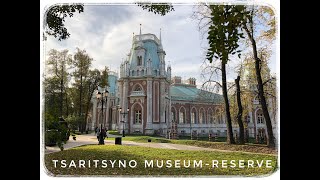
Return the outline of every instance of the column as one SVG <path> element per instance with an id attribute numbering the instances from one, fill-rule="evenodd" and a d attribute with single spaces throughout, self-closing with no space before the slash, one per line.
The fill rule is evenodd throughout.
<path id="1" fill-rule="evenodd" d="M 147 80 L 147 118 L 146 123 L 145 134 L 150 134 L 154 133 L 150 131 L 152 131 L 152 106 L 153 108 L 152 103 L 152 80 L 153 79 L 149 78 Z"/>
<path id="2" fill-rule="evenodd" d="M 164 116 L 165 110 L 165 104 L 166 106 L 165 99 L 165 84 L 164 79 L 161 79 L 160 86 L 160 110 L 159 109 L 160 113 L 159 111 L 160 115 L 160 123 L 164 123 L 165 121 L 165 114 Z"/>
<path id="3" fill-rule="evenodd" d="M 124 79 L 123 90 L 123 103 L 121 107 L 122 108 L 122 112 L 126 112 L 128 107 L 128 101 L 127 103 L 128 99 L 127 100 L 128 92 L 128 79 Z M 128 126 L 128 122 L 129 124 L 128 119 L 129 119 L 128 116 L 130 114 L 126 114 L 124 118 L 122 114 L 122 120 L 125 122 L 125 126 L 124 131 Z M 123 125 L 122 123 L 118 124 L 121 125 L 121 128 L 119 129 L 123 130 Z"/>

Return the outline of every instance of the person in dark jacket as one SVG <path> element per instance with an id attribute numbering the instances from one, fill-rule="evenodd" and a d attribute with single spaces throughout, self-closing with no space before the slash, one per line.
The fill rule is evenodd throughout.
<path id="1" fill-rule="evenodd" d="M 104 143 L 105 145 L 104 140 L 106 136 L 106 131 L 103 127 L 100 132 L 98 138 L 99 136 L 99 145 L 104 145 Z"/>

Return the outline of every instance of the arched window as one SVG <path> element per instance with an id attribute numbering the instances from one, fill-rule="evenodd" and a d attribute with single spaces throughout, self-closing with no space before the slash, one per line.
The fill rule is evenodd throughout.
<path id="1" fill-rule="evenodd" d="M 192 112 L 191 115 L 191 122 L 192 124 L 196 124 L 196 112 Z"/>
<path id="2" fill-rule="evenodd" d="M 175 112 L 171 112 L 171 116 L 172 122 L 175 122 Z"/>
<path id="3" fill-rule="evenodd" d="M 191 123 L 196 124 L 198 124 L 199 123 L 197 117 L 197 111 L 195 107 L 194 107 L 192 108 L 191 109 Z"/>
<path id="4" fill-rule="evenodd" d="M 180 124 L 184 124 L 185 117 L 185 113 L 184 112 L 180 112 L 179 117 L 179 122 Z"/>
<path id="5" fill-rule="evenodd" d="M 180 107 L 179 112 L 179 124 L 184 124 L 185 122 L 185 117 L 186 119 L 185 114 L 186 116 L 185 112 L 185 108 L 184 107 Z"/>
<path id="6" fill-rule="evenodd" d="M 138 104 L 134 104 L 132 110 L 133 108 L 133 123 L 136 124 L 141 124 L 142 122 L 142 108 L 141 104 L 137 103 Z"/>
<path id="7" fill-rule="evenodd" d="M 217 118 L 216 119 L 218 124 L 222 124 L 223 123 L 221 111 L 222 110 L 218 109 L 216 111 L 216 116 Z"/>
<path id="8" fill-rule="evenodd" d="M 137 64 L 138 66 L 142 66 L 142 56 L 137 56 Z"/>
<path id="9" fill-rule="evenodd" d="M 200 114 L 199 121 L 200 119 L 199 123 L 202 124 L 206 124 L 205 112 L 203 108 L 201 108 L 200 110 Z"/>
<path id="10" fill-rule="evenodd" d="M 141 110 L 135 110 L 135 119 L 134 123 L 137 124 L 141 124 L 141 118 L 142 120 L 141 116 L 142 118 Z"/>
<path id="11" fill-rule="evenodd" d="M 172 107 L 171 112 L 171 118 L 172 122 L 176 122 L 176 112 L 175 108 Z"/>
<path id="12" fill-rule="evenodd" d="M 264 124 L 264 118 L 263 113 L 261 109 L 260 108 L 257 112 L 257 124 Z"/>
<path id="13" fill-rule="evenodd" d="M 208 123 L 213 124 L 214 123 L 214 119 L 212 110 L 210 107 L 207 112 L 208 116 Z"/>

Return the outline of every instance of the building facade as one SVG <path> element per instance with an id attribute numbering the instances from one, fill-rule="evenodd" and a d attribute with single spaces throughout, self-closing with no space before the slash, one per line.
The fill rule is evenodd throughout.
<path id="1" fill-rule="evenodd" d="M 121 133 L 123 132 L 131 134 L 159 135 L 171 138 L 175 138 L 179 136 L 190 136 L 190 134 L 200 136 L 208 136 L 208 134 L 214 134 L 225 137 L 227 133 L 226 121 L 222 95 L 209 92 L 196 88 L 196 78 L 189 78 L 186 82 L 182 82 L 181 77 L 171 77 L 171 66 L 166 64 L 166 53 L 163 48 L 161 40 L 161 33 L 159 39 L 153 34 L 141 34 L 140 28 L 140 34 L 133 36 L 132 46 L 126 60 L 121 63 L 119 73 L 110 72 L 108 77 L 109 87 L 109 94 L 103 108 L 102 107 L 102 102 L 97 100 L 95 96 L 92 97 L 93 106 L 91 119 L 87 126 L 93 129 L 101 124 L 109 130 L 117 130 Z M 248 114 L 245 117 L 247 125 L 246 130 L 248 137 L 267 136 L 266 128 L 260 105 L 256 98 L 254 98 Z M 239 132 L 237 125 L 232 124 L 235 136 Z M 272 124 L 276 127 L 275 119 Z"/>

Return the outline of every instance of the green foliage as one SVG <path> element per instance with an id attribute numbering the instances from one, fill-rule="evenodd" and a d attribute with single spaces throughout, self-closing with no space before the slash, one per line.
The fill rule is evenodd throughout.
<path id="1" fill-rule="evenodd" d="M 59 120 L 49 113 L 45 113 L 44 115 L 44 119 L 45 129 L 58 129 L 59 125 Z"/>
<path id="2" fill-rule="evenodd" d="M 92 95 L 99 83 L 108 85 L 108 70 L 107 66 L 103 71 L 96 69 L 90 70 L 92 59 L 85 50 L 81 50 L 77 47 L 77 51 L 73 56 L 69 54 L 67 50 L 59 51 L 54 49 L 50 50 L 49 57 L 46 62 L 47 64 L 45 78 L 43 83 L 44 89 L 45 117 L 46 124 L 52 128 L 58 128 L 51 123 L 61 117 L 67 117 L 71 128 L 74 130 L 80 127 L 81 131 L 85 130 L 86 120 L 92 105 L 90 102 Z M 69 83 L 71 78 L 74 78 L 74 83 Z M 70 72 L 71 64 L 73 69 L 72 73 Z"/>
<path id="3" fill-rule="evenodd" d="M 68 116 L 65 120 L 67 121 L 69 128 L 73 131 L 74 131 L 78 128 L 81 121 L 81 120 L 82 119 L 77 116 L 70 115 L 72 116 Z"/>
<path id="4" fill-rule="evenodd" d="M 65 144 L 69 139 L 70 134 L 67 127 L 64 125 L 58 123 L 58 125 L 55 124 L 56 127 L 51 129 L 47 129 L 45 132 L 45 145 L 50 146 L 56 145 L 56 143 L 61 150 L 62 152 L 63 148 L 63 144 Z"/>
<path id="5" fill-rule="evenodd" d="M 138 3 L 137 2 L 138 6 L 142 7 L 143 10 L 148 10 L 149 12 L 153 12 L 155 14 L 161 14 L 159 15 L 163 16 L 172 11 L 174 11 L 174 8 L 171 3 Z"/>
<path id="6" fill-rule="evenodd" d="M 45 159 L 44 157 L 46 168 L 54 175 L 104 175 L 118 177 L 121 175 L 132 176 L 136 175 L 159 176 L 181 176 L 214 175 L 225 175 L 248 176 L 268 175 L 277 169 L 277 156 L 245 153 L 237 152 L 200 151 L 180 150 L 154 148 L 134 146 L 119 146 L 115 145 L 111 146 L 91 145 L 87 145 L 66 150 L 55 153 L 45 154 Z M 128 165 L 126 168 L 118 168 L 118 161 L 115 164 L 113 169 L 109 163 L 106 168 L 101 168 L 101 161 L 96 168 L 91 165 L 91 168 L 60 168 L 60 162 L 56 168 L 51 160 L 66 160 L 67 164 L 67 167 L 71 160 L 74 160 L 78 165 L 78 160 L 83 160 L 86 162 L 93 159 L 102 160 L 126 160 L 127 164 L 131 160 L 136 160 L 138 165 L 134 168 L 130 168 Z M 253 168 L 239 168 L 238 166 L 234 168 L 221 168 L 221 160 L 236 160 L 236 164 L 238 164 L 238 160 L 253 160 L 254 162 L 264 160 L 271 160 L 271 164 L 272 168 L 267 168 L 263 165 L 260 169 L 256 166 Z M 193 164 L 188 168 L 183 168 L 183 160 L 198 160 L 196 161 L 202 160 L 202 168 L 193 168 Z M 181 168 L 174 168 L 174 165 L 170 168 L 166 168 L 165 165 L 166 160 L 172 160 L 173 164 L 175 160 L 181 160 Z M 145 168 L 144 164 L 144 160 L 154 160 L 154 168 Z M 218 160 L 220 163 L 219 168 L 212 169 L 212 166 L 207 166 L 204 164 L 212 164 L 212 160 Z M 156 168 L 156 160 L 164 160 L 164 166 L 161 168 Z"/>
<path id="7" fill-rule="evenodd" d="M 46 61 L 46 71 L 45 78 L 43 83 L 44 87 L 45 109 L 45 113 L 50 115 L 54 118 L 62 117 L 68 113 L 68 108 L 69 104 L 65 100 L 68 98 L 66 90 L 68 87 L 69 77 L 68 69 L 71 62 L 72 57 L 67 50 L 58 51 L 52 48 L 49 52 L 49 57 Z"/>
<path id="8" fill-rule="evenodd" d="M 45 145 L 48 146 L 52 146 L 56 145 L 57 141 L 58 141 L 59 137 L 60 136 L 58 130 L 56 129 L 52 129 L 54 130 L 47 130 L 45 133 Z"/>
<path id="9" fill-rule="evenodd" d="M 102 72 L 99 85 L 101 87 L 109 86 L 108 79 L 108 71 L 109 71 L 108 67 L 105 66 L 104 70 Z"/>
<path id="10" fill-rule="evenodd" d="M 74 80 L 73 86 L 75 87 L 75 94 L 76 92 L 75 99 L 75 107 L 77 107 L 77 113 L 76 113 L 80 118 L 81 116 L 82 123 L 81 121 L 80 128 L 81 132 L 85 130 L 85 124 L 86 126 L 85 120 L 86 110 L 89 105 L 88 101 L 90 101 L 90 98 L 88 98 L 88 94 L 91 98 L 91 95 L 87 86 L 88 84 L 87 82 L 89 78 L 90 72 L 90 68 L 93 60 L 85 50 L 80 50 L 78 47 L 73 60 L 74 70 L 73 74 Z"/>
<path id="11" fill-rule="evenodd" d="M 245 10 L 245 6 L 241 5 L 210 5 L 211 13 L 211 20 L 212 22 L 209 28 L 208 34 L 209 48 L 207 54 L 207 59 L 212 63 L 213 58 L 221 60 L 225 65 L 229 59 L 229 55 L 231 54 L 233 55 L 237 53 L 240 59 L 240 50 L 237 50 L 239 46 L 239 39 L 244 37 L 242 31 L 240 31 L 240 27 L 245 20 L 245 16 L 249 14 Z"/>
<path id="12" fill-rule="evenodd" d="M 114 135 L 120 135 L 120 133 L 116 130 L 108 130 L 108 133 Z"/>
<path id="13" fill-rule="evenodd" d="M 89 67 L 90 69 L 93 60 L 86 51 L 87 50 L 82 50 L 78 48 L 77 47 L 77 51 L 74 56 L 72 63 L 75 69 L 73 75 L 75 79 L 76 83 L 80 83 L 79 81 L 83 80 L 80 78 L 86 78 L 89 72 Z"/>
<path id="14" fill-rule="evenodd" d="M 64 23 L 67 16 L 72 17 L 75 12 L 76 12 L 80 13 L 84 11 L 83 4 L 74 4 L 70 5 L 55 5 L 51 7 L 50 8 L 47 12 L 45 19 L 44 25 L 45 27 L 45 33 L 48 35 L 53 36 L 59 40 L 59 41 L 67 39 L 70 35 L 67 30 Z"/>

